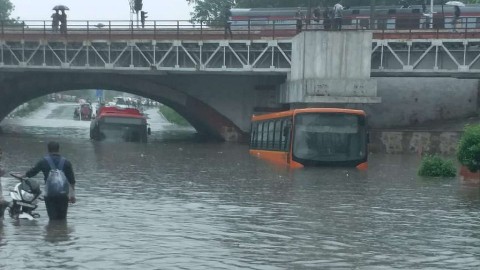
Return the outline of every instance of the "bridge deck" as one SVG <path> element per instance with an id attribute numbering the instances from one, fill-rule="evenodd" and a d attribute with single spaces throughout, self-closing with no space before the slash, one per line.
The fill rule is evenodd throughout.
<path id="1" fill-rule="evenodd" d="M 67 34 L 53 33 L 47 21 L 31 21 L 24 24 L 6 25 L 0 23 L 0 68 L 70 69 L 145 70 L 153 71 L 164 70 L 179 72 L 196 72 L 200 71 L 219 72 L 266 72 L 286 73 L 290 71 L 292 48 L 292 39 L 297 33 L 294 29 L 272 25 L 263 27 L 233 28 L 231 37 L 225 35 L 224 27 L 210 27 L 178 21 L 148 24 L 145 28 L 134 26 L 132 21 L 120 23 L 105 22 L 105 24 L 89 22 L 71 22 Z M 453 75 L 468 76 L 480 73 L 480 28 L 463 28 L 456 32 L 446 29 L 373 30 L 372 59 L 371 66 L 372 76 L 438 76 Z M 318 26 L 309 26 L 303 31 L 324 31 Z M 343 31 L 367 31 L 346 26 Z"/>

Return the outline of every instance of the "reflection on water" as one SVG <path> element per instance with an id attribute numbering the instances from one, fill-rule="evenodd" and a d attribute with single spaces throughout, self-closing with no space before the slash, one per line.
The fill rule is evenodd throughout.
<path id="1" fill-rule="evenodd" d="M 46 226 L 45 227 L 45 241 L 52 243 L 57 243 L 67 241 L 71 240 L 70 239 L 70 235 L 73 231 L 73 228 L 69 226 L 66 220 L 49 220 Z"/>
<path id="2" fill-rule="evenodd" d="M 81 269 L 478 269 L 480 265 L 480 194 L 478 185 L 464 184 L 455 178 L 441 179 L 421 179 L 416 174 L 420 159 L 416 156 L 390 155 L 372 155 L 368 171 L 342 168 L 309 168 L 292 171 L 271 166 L 266 162 L 250 156 L 246 145 L 232 144 L 205 144 L 188 141 L 162 140 L 160 136 L 146 144 L 93 142 L 84 137 L 57 136 L 58 130 L 52 131 L 45 127 L 46 135 L 39 136 L 31 133 L 20 137 L 9 133 L 0 136 L 0 145 L 4 150 L 4 166 L 9 170 L 24 171 L 43 155 L 48 138 L 59 139 L 62 152 L 72 161 L 77 177 L 77 203 L 69 208 L 68 223 L 53 224 L 48 222 L 44 205 L 40 203 L 38 211 L 43 216 L 35 222 L 21 222 L 17 225 L 7 216 L 0 227 L 0 269 L 30 268 Z M 5 193 L 16 181 L 6 176 L 2 181 Z M 29 254 L 31 264 L 25 262 L 24 255 Z"/>

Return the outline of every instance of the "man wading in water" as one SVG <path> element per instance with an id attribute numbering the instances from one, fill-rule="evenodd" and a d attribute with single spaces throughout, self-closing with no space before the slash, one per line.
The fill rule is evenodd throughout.
<path id="1" fill-rule="evenodd" d="M 52 141 L 47 144 L 48 153 L 46 156 L 36 163 L 37 164 L 25 173 L 24 177 L 32 178 L 40 172 L 43 172 L 46 185 L 45 203 L 48 215 L 50 220 L 61 220 L 66 219 L 69 202 L 74 203 L 76 202 L 75 193 L 75 179 L 72 166 L 70 162 L 59 154 L 59 146 L 58 142 L 54 142 Z M 57 193 L 52 190 L 56 187 L 51 188 L 50 192 L 48 191 L 49 187 L 49 179 L 54 169 L 57 169 L 63 172 L 66 182 L 68 179 L 68 184 L 65 182 L 67 189 L 66 193 Z M 68 193 L 68 185 L 70 189 Z"/>

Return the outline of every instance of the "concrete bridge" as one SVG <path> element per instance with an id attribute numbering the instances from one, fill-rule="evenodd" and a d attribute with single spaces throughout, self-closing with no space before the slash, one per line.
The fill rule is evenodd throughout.
<path id="1" fill-rule="evenodd" d="M 20 25 L 1 25 L 0 48 L 0 118 L 4 117 L 19 105 L 31 99 L 51 93 L 69 90 L 98 88 L 123 91 L 157 100 L 173 108 L 188 120 L 200 132 L 210 137 L 232 141 L 241 140 L 249 131 L 249 119 L 252 114 L 298 107 L 321 106 L 334 106 L 363 108 L 371 115 L 371 126 L 381 128 L 422 123 L 430 120 L 455 118 L 476 113 L 480 50 L 480 37 L 474 32 L 459 33 L 422 31 L 355 31 L 333 32 L 307 31 L 299 35 L 287 29 L 267 31 L 260 29 L 238 30 L 233 39 L 225 39 L 222 29 L 185 26 L 177 22 L 176 27 L 155 24 L 145 29 L 139 29 L 130 24 L 120 25 L 109 22 L 103 27 L 94 27 L 92 22 L 72 24 L 67 35 L 49 32 L 45 23 L 28 23 Z"/>

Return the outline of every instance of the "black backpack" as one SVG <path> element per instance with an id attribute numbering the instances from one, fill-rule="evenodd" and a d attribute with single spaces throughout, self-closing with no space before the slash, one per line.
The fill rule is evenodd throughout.
<path id="1" fill-rule="evenodd" d="M 63 168 L 66 160 L 62 156 L 57 167 L 50 156 L 45 157 L 50 167 L 50 171 L 46 180 L 45 185 L 45 196 L 47 197 L 68 196 L 69 192 L 69 183 L 63 171 Z"/>

